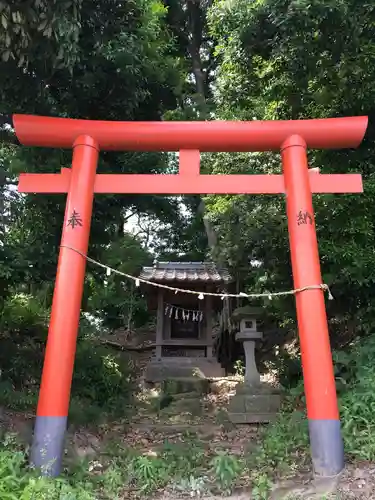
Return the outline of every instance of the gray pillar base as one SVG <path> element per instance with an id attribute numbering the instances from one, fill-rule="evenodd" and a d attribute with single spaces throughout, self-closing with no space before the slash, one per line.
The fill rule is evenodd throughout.
<path id="1" fill-rule="evenodd" d="M 46 476 L 55 477 L 59 475 L 61 470 L 61 466 L 64 450 L 64 441 L 67 424 L 67 417 L 55 417 L 37 416 L 36 419 L 32 446 L 31 451 L 31 466 L 35 468 L 40 469 L 41 475 Z"/>
<path id="2" fill-rule="evenodd" d="M 344 449 L 339 420 L 325 420 L 321 419 L 317 420 L 309 419 L 309 429 L 313 467 L 316 476 L 326 477 L 338 475 L 344 468 Z"/>

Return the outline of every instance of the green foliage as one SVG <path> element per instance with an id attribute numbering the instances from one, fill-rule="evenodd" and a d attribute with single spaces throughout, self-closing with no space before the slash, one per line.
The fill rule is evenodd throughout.
<path id="1" fill-rule="evenodd" d="M 277 469 L 286 472 L 292 468 L 303 465 L 308 459 L 306 454 L 308 447 L 308 432 L 307 421 L 304 414 L 299 412 L 290 413 L 286 412 L 280 415 L 277 421 L 264 432 L 262 443 L 258 453 L 249 459 L 257 467 L 264 472 L 271 475 Z"/>
<path id="2" fill-rule="evenodd" d="M 4 370 L 1 377 L 6 379 L 0 382 L 0 404 L 13 410 L 26 411 L 36 407 L 38 394 L 36 388 L 32 387 L 24 387 L 21 389 L 17 389 L 17 385 L 12 383 L 8 372 Z M 20 379 L 20 374 L 17 374 L 17 378 Z M 23 378 L 22 382 L 24 382 Z"/>
<path id="3" fill-rule="evenodd" d="M 8 297 L 5 302 L 1 317 L 0 354 L 0 403 L 14 409 L 23 410 L 35 407 L 41 374 L 43 359 L 43 345 L 45 341 L 47 328 L 47 312 L 40 300 L 33 296 L 20 293 Z M 72 401 L 70 418 L 73 423 L 88 423 L 104 418 L 110 413 L 114 415 L 123 414 L 131 399 L 134 373 L 127 358 L 122 353 L 114 353 L 106 347 L 99 345 L 93 336 L 89 335 L 80 339 L 77 346 L 75 366 L 72 385 Z"/>
<path id="4" fill-rule="evenodd" d="M 194 475 L 190 475 L 177 481 L 173 485 L 173 489 L 184 494 L 188 494 L 191 497 L 200 497 L 205 494 L 209 494 L 210 492 L 209 488 L 210 486 L 208 478 L 206 476 L 200 477 L 195 477 Z"/>
<path id="5" fill-rule="evenodd" d="M 35 400 L 35 386 L 40 379 L 43 350 L 40 343 L 46 339 L 48 312 L 39 298 L 29 294 L 21 293 L 16 293 L 6 298 L 0 317 L 0 369 L 1 376 L 0 381 L 4 385 L 1 397 L 4 402 L 12 400 L 14 407 L 20 408 Z"/>
<path id="6" fill-rule="evenodd" d="M 375 336 L 373 335 L 365 339 L 357 339 L 350 351 L 346 356 L 341 358 L 342 364 L 346 366 L 345 375 L 346 383 L 340 398 L 340 408 L 343 432 L 347 453 L 355 458 L 365 460 L 375 460 L 375 441 L 373 437 L 375 398 L 373 389 L 375 381 L 375 369 L 373 361 L 375 353 Z"/>
<path id="7" fill-rule="evenodd" d="M 203 446 L 189 436 L 186 441 L 176 444 L 165 443 L 159 454 L 155 455 L 134 456 L 130 462 L 130 481 L 135 481 L 142 492 L 148 493 L 169 485 L 176 491 L 187 493 L 191 496 L 198 496 L 214 489 L 226 495 L 231 492 L 238 478 L 243 470 L 243 465 L 237 457 L 222 453 L 216 454 L 209 461 Z"/>
<path id="8" fill-rule="evenodd" d="M 375 48 L 371 26 L 375 16 L 375 9 L 355 0 L 335 2 L 273 1 L 217 0 L 208 12 L 210 33 L 214 40 L 218 65 L 216 74 L 214 95 L 216 106 L 215 117 L 223 119 L 292 119 L 362 115 L 370 115 L 370 124 L 363 144 L 357 151 L 310 151 L 309 156 L 310 165 L 322 167 L 322 173 L 337 173 L 362 172 L 364 176 L 364 194 L 354 196 L 320 195 L 313 197 L 324 283 L 328 283 L 336 300 L 327 305 L 334 347 L 347 342 L 353 334 L 368 334 L 374 331 L 375 308 L 371 299 L 375 277 L 373 252 L 375 229 L 371 213 L 374 195 L 373 150 L 374 129 L 371 123 L 375 112 L 373 79 L 375 67 L 372 63 Z M 251 292 L 292 289 L 290 262 L 284 201 L 277 197 L 225 196 L 206 199 L 211 219 L 220 237 L 222 257 L 235 269 L 240 269 L 240 288 Z M 236 154 L 223 153 L 205 156 L 204 166 L 208 173 L 280 173 L 280 156 L 268 153 Z M 283 298 L 264 302 L 269 329 L 277 330 L 277 342 L 283 344 L 283 337 L 295 328 L 295 301 Z M 249 261 L 258 261 L 258 267 L 249 266 Z"/>
<path id="9" fill-rule="evenodd" d="M 301 359 L 299 349 L 295 355 L 291 355 L 286 349 L 280 349 L 272 365 L 276 370 L 278 374 L 278 378 L 281 385 L 289 389 L 289 390 L 295 388 L 300 383 L 302 376 L 302 370 Z"/>
<path id="10" fill-rule="evenodd" d="M 156 490 L 161 487 L 165 486 L 168 480 L 167 469 L 164 462 L 160 458 L 156 457 L 138 456 L 131 463 L 131 474 L 142 493 L 149 493 Z"/>
<path id="11" fill-rule="evenodd" d="M 82 0 L 62 1 L 55 1 L 36 0 L 24 5 L 12 0 L 0 2 L 0 20 L 2 28 L 0 39 L 0 45 L 1 57 L 4 62 L 15 61 L 18 67 L 28 67 L 30 50 L 35 51 L 42 48 L 47 51 L 52 51 L 56 58 L 56 66 L 74 63 L 81 24 L 81 12 Z"/>
<path id="12" fill-rule="evenodd" d="M 337 363 L 337 380 L 342 382 L 339 393 L 339 399 L 340 413 L 345 450 L 348 457 L 360 460 L 371 461 L 375 460 L 375 441 L 373 437 L 375 398 L 373 389 L 375 382 L 375 370 L 373 361 L 375 354 L 375 335 L 364 338 L 357 338 L 345 352 L 339 351 L 334 353 L 334 357 Z M 309 447 L 307 419 L 304 412 L 296 411 L 296 405 L 300 406 L 303 393 L 302 380 L 290 393 L 289 397 L 285 404 L 283 412 L 275 423 L 270 426 L 264 433 L 262 443 L 255 455 L 249 458 L 248 466 L 251 471 L 256 467 L 258 472 L 253 476 L 255 482 L 260 479 L 259 473 L 265 477 L 272 477 L 275 473 L 282 474 L 305 467 L 309 460 Z"/>
<path id="13" fill-rule="evenodd" d="M 226 494 L 230 494 L 232 491 L 234 485 L 242 470 L 241 465 L 237 457 L 229 455 L 226 453 L 221 453 L 212 458 L 211 465 L 216 484 L 217 484 L 220 490 Z"/>
<path id="14" fill-rule="evenodd" d="M 88 340 L 78 342 L 72 386 L 72 394 L 74 398 L 79 398 L 83 407 L 94 406 L 101 409 L 102 413 L 109 413 L 117 415 L 123 413 L 126 405 L 130 403 L 132 392 L 134 389 L 134 382 L 133 378 L 135 374 L 131 370 L 128 359 L 121 353 L 113 354 L 108 348 L 96 345 Z"/>
<path id="15" fill-rule="evenodd" d="M 93 1 L 50 2 L 35 0 L 22 6 L 17 2 L 0 2 L 0 24 L 3 29 L 0 36 L 0 99 L 3 113 L 16 112 L 98 119 L 139 120 L 160 119 L 163 112 L 176 106 L 175 88 L 184 76 L 172 55 L 174 42 L 165 24 L 166 10 L 161 1 L 131 0 L 122 3 L 117 0 Z M 43 149 L 28 149 L 0 145 L 0 220 L 6 220 L 6 231 L 1 230 L 0 261 L 0 305 L 6 295 L 21 291 L 35 296 L 41 286 L 54 284 L 65 202 L 64 196 L 19 196 L 8 188 L 20 172 L 31 171 L 55 172 L 71 164 L 71 152 Z M 126 269 L 132 274 L 139 270 L 147 252 L 123 231 L 129 213 L 146 214 L 170 221 L 175 219 L 175 200 L 151 196 L 95 196 L 89 255 L 113 262 L 111 254 L 116 254 L 117 267 Z M 95 316 L 102 315 L 108 327 L 133 326 L 148 320 L 145 304 L 137 292 L 131 305 L 129 288 L 124 290 L 118 277 L 110 280 L 108 289 L 104 290 L 102 273 L 92 269 L 86 286 L 83 307 Z M 165 167 L 167 156 L 157 153 L 102 153 L 100 159 L 99 172 L 157 172 Z M 50 286 L 46 306 L 50 306 L 52 290 Z"/>
<path id="16" fill-rule="evenodd" d="M 158 455 L 149 455 L 135 456 L 131 459 L 129 480 L 134 481 L 140 490 L 145 493 L 149 493 L 167 485 L 172 479 L 176 482 L 180 484 L 181 479 L 192 474 L 196 476 L 203 466 L 205 458 L 203 447 L 190 442 L 174 445 L 166 442 Z"/>
<path id="17" fill-rule="evenodd" d="M 40 335 L 45 332 L 48 318 L 48 312 L 45 307 L 38 298 L 29 294 L 17 293 L 7 298 L 3 306 L 2 313 L 0 319 L 0 331 L 7 332 L 11 332 L 25 336 Z"/>
<path id="18" fill-rule="evenodd" d="M 245 373 L 246 368 L 243 361 L 241 360 L 237 360 L 234 365 L 235 374 L 238 376 L 242 377 L 246 374 Z"/>
<path id="19" fill-rule="evenodd" d="M 87 305 L 88 311 L 101 318 L 104 326 L 114 329 L 120 327 L 129 329 L 145 324 L 149 318 L 146 301 L 133 281 L 120 275 L 113 273 L 107 277 L 104 269 L 94 268 L 88 282 L 86 294 L 89 294 Z M 126 234 L 113 240 L 110 246 L 103 252 L 99 259 L 114 269 L 133 276 L 139 275 L 141 268 L 151 260 L 150 254 L 142 246 L 138 238 L 134 237 L 130 234 Z"/>
<path id="20" fill-rule="evenodd" d="M 253 485 L 251 493 L 254 500 L 268 500 L 269 496 L 272 485 L 271 481 L 266 474 L 260 474 L 255 477 L 253 481 Z"/>
<path id="21" fill-rule="evenodd" d="M 239 458 L 223 454 L 214 456 L 209 460 L 202 445 L 187 435 L 184 442 L 173 444 L 166 442 L 158 453 L 141 454 L 135 450 L 124 449 L 117 446 L 115 450 L 106 450 L 106 468 L 99 474 L 90 472 L 87 463 L 76 464 L 68 475 L 64 474 L 58 478 L 51 480 L 39 477 L 27 467 L 25 453 L 12 436 L 7 435 L 0 450 L 0 496 L 6 500 L 20 499 L 25 500 L 44 499 L 85 500 L 122 498 L 127 488 L 136 489 L 138 496 L 145 497 L 156 493 L 160 488 L 167 487 L 174 491 L 196 497 L 209 493 L 212 488 L 223 494 L 230 491 L 240 474 L 241 468 Z"/>
<path id="22" fill-rule="evenodd" d="M 0 451 L 0 497 L 5 500 L 93 500 L 96 498 L 92 493 L 92 489 L 88 483 L 80 483 L 76 482 L 73 487 L 66 478 L 48 479 L 39 477 L 30 470 L 27 469 L 25 454 L 17 445 L 12 436 L 7 436 L 2 444 Z"/>
<path id="23" fill-rule="evenodd" d="M 205 450 L 201 444 L 194 435 L 186 434 L 184 442 L 172 445 L 166 441 L 163 446 L 161 457 L 162 456 L 166 462 L 170 463 L 170 475 L 176 477 L 181 475 L 182 476 L 194 474 L 195 476 L 200 471 L 206 462 Z"/>

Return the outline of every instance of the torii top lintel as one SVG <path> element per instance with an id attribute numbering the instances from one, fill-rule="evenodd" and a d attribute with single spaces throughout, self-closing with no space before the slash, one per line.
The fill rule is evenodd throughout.
<path id="1" fill-rule="evenodd" d="M 98 143 L 101 150 L 166 151 L 177 151 L 183 149 L 192 149 L 215 152 L 224 151 L 232 152 L 249 151 L 277 151 L 288 137 L 294 134 L 302 136 L 308 148 L 321 149 L 350 148 L 358 146 L 362 140 L 366 131 L 368 120 L 367 116 L 303 120 L 275 121 L 201 121 L 185 122 L 181 121 L 165 122 L 114 122 L 14 114 L 11 121 L 18 140 L 22 145 L 57 148 L 71 148 L 76 138 L 82 134 L 91 136 Z"/>

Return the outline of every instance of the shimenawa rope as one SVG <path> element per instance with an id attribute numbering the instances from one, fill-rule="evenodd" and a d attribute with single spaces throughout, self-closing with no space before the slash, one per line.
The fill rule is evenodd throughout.
<path id="1" fill-rule="evenodd" d="M 61 248 L 66 248 L 79 254 L 89 262 L 105 269 L 134 281 L 136 286 L 138 286 L 142 283 L 152 286 L 172 291 L 176 293 L 181 293 L 197 295 L 199 299 L 203 300 L 205 295 L 206 296 L 220 297 L 221 299 L 230 298 L 262 298 L 266 297 L 270 299 L 274 297 L 291 295 L 295 295 L 302 292 L 310 290 L 319 289 L 328 292 L 328 300 L 334 300 L 328 285 L 323 283 L 320 284 L 310 285 L 300 288 L 279 292 L 252 293 L 250 294 L 243 292 L 237 294 L 225 293 L 201 292 L 200 291 L 184 289 L 153 282 L 139 277 L 136 277 L 118 270 L 93 259 L 79 250 L 67 245 L 61 245 Z"/>

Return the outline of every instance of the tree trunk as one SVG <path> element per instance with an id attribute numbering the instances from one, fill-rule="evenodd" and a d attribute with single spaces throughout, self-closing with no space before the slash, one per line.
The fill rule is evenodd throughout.
<path id="1" fill-rule="evenodd" d="M 200 119 L 207 119 L 206 87 L 205 85 L 206 75 L 203 68 L 200 52 L 203 38 L 203 31 L 205 22 L 204 18 L 204 14 L 201 8 L 199 1 L 187 0 L 187 9 L 189 38 L 189 49 L 192 65 L 192 70 L 195 79 L 196 93 L 196 99 L 199 110 Z"/>
<path id="2" fill-rule="evenodd" d="M 207 76 L 203 68 L 201 53 L 206 12 L 203 11 L 200 0 L 187 0 L 188 27 L 189 35 L 189 51 L 192 63 L 192 71 L 194 75 L 196 90 L 196 99 L 199 110 L 199 117 L 202 119 L 208 119 L 208 113 L 206 97 L 206 80 Z M 206 209 L 204 200 L 200 197 L 200 203 L 198 207 L 198 212 L 202 217 L 207 238 L 208 245 L 210 249 L 211 257 L 220 267 L 223 267 L 222 257 L 219 251 L 218 246 L 217 236 L 214 229 L 205 213 Z M 223 304 L 222 319 L 223 329 L 230 332 L 232 328 L 230 319 L 231 313 L 229 299 L 224 299 Z"/>
<path id="3" fill-rule="evenodd" d="M 200 116 L 203 120 L 207 118 L 206 88 L 205 83 L 206 76 L 202 64 L 200 53 L 203 38 L 204 16 L 199 1 L 187 0 L 188 27 L 189 35 L 189 49 L 192 65 L 192 71 L 194 75 L 197 101 Z M 205 201 L 200 196 L 200 203 L 198 207 L 198 214 L 202 217 L 209 248 L 213 255 L 217 245 L 217 238 L 214 230 L 208 219 L 205 215 Z"/>

